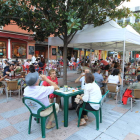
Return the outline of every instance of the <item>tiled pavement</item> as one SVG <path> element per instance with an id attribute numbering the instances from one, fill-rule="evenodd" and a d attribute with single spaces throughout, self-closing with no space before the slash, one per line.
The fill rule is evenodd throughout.
<path id="1" fill-rule="evenodd" d="M 89 113 L 89 121 L 86 126 L 79 127 L 79 129 L 76 125 L 77 121 L 77 116 L 74 110 L 73 111 L 69 111 L 69 125 L 66 129 L 63 125 L 63 111 L 58 113 L 58 119 L 59 129 L 54 128 L 49 130 L 46 129 L 46 140 L 101 140 L 140 140 L 140 102 L 135 103 L 134 105 L 132 113 L 130 110 L 130 101 L 128 101 L 128 104 L 124 106 L 125 105 L 119 104 L 115 104 L 115 100 L 111 99 L 107 99 L 105 103 L 104 101 L 103 108 L 103 123 L 100 124 L 100 128 L 97 132 L 96 127 L 95 119 L 93 115 Z M 25 106 L 23 105 L 22 101 L 18 99 L 16 95 L 12 96 L 7 104 L 5 95 L 0 95 L 0 140 L 38 140 L 42 139 L 41 136 L 41 129 L 40 124 L 37 124 L 33 119 L 32 124 L 31 133 L 32 134 L 28 135 L 28 127 L 29 113 Z M 78 85 L 73 82 L 78 75 L 74 72 L 69 72 L 68 75 L 68 85 L 71 86 L 76 86 Z M 60 77 L 59 81 L 60 85 L 62 84 L 62 80 Z"/>

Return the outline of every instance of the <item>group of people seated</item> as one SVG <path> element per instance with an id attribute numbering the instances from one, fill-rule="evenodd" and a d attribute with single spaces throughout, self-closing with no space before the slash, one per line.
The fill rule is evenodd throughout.
<path id="1" fill-rule="evenodd" d="M 60 101 L 60 96 L 53 94 L 54 90 L 58 89 L 58 80 L 56 76 L 56 71 L 53 69 L 50 70 L 48 76 L 42 75 L 38 76 L 40 75 L 32 69 L 28 75 L 26 76 L 25 81 L 27 85 L 27 86 L 24 91 L 24 96 L 31 97 L 36 99 L 40 101 L 46 106 L 54 102 L 54 98 L 56 98 L 55 109 L 56 107 L 56 111 L 58 114 Z M 99 102 L 102 97 L 100 88 L 99 87 L 94 81 L 94 77 L 93 74 L 91 74 L 89 70 L 85 70 L 85 75 L 82 75 L 81 78 L 83 77 L 85 83 L 84 86 L 84 96 L 82 97 L 79 95 L 76 97 L 81 99 L 84 101 Z M 46 126 L 47 129 L 49 129 L 55 126 L 54 122 L 53 124 L 54 116 L 53 114 L 52 114 L 49 119 L 48 123 Z M 86 109 L 93 110 L 97 110 L 99 109 L 99 105 L 93 104 L 86 104 Z M 80 125 L 84 125 L 88 119 L 86 111 L 85 113 L 84 111 L 81 120 Z M 42 111 L 40 115 L 43 116 L 49 115 L 47 114 L 50 113 L 50 109 L 45 109 L 47 110 Z M 80 105 L 77 110 L 77 116 L 79 113 Z M 42 83 L 39 87 L 40 79 L 41 78 Z M 48 96 L 49 94 L 49 98 Z M 51 110 L 52 112 L 52 109 Z"/>
<path id="2" fill-rule="evenodd" d="M 78 98 L 84 101 L 85 102 L 89 101 L 92 102 L 99 102 L 101 99 L 103 94 L 106 93 L 100 88 L 104 87 L 105 83 L 112 83 L 121 85 L 122 83 L 122 79 L 120 75 L 121 71 L 121 68 L 119 63 L 117 62 L 107 63 L 102 60 L 100 60 L 98 65 L 100 67 L 96 67 L 94 74 L 88 67 L 84 70 L 83 71 L 81 75 L 75 80 L 75 83 L 80 82 L 81 82 L 81 89 L 84 90 L 84 94 L 83 96 L 77 95 L 76 98 Z M 60 97 L 53 94 L 53 91 L 59 88 L 58 85 L 58 80 L 56 76 L 56 72 L 53 68 L 49 71 L 49 75 L 47 77 L 44 75 L 40 75 L 42 81 L 43 81 L 41 85 L 39 86 L 38 87 L 39 81 L 39 77 L 37 73 L 34 71 L 30 72 L 26 77 L 25 80 L 28 86 L 29 87 L 25 88 L 24 95 L 27 96 L 35 98 L 42 102 L 46 105 L 48 105 L 53 102 L 54 102 L 54 98 L 56 98 L 56 109 L 58 113 L 60 101 Z M 86 103 L 86 104 L 85 108 L 92 111 L 95 111 L 99 109 L 99 105 L 95 104 Z M 82 114 L 81 118 L 80 125 L 85 125 L 88 120 L 87 112 L 83 111 Z M 47 124 L 46 128 L 51 128 L 55 126 L 56 125 L 52 123 L 54 116 L 52 115 L 49 120 L 48 124 Z M 110 71 L 110 75 L 106 78 L 101 74 L 102 69 Z M 28 81 L 33 81 L 31 80 L 35 78 L 35 73 L 36 73 L 37 77 L 35 81 L 31 86 L 30 84 L 29 86 Z M 44 114 L 48 114 L 48 109 L 44 111 L 42 111 L 41 115 L 44 116 L 46 115 Z M 78 117 L 79 115 L 79 110 L 82 105 L 82 103 L 76 110 Z M 138 75 L 138 84 L 137 84 L 133 86 L 137 87 L 140 82 L 140 78 Z M 32 89 L 35 92 L 28 92 Z M 116 96 L 113 98 L 116 99 Z M 76 109 L 76 106 L 72 106 L 75 107 Z M 102 65 L 99 64 L 103 63 L 102 64 Z M 43 101 L 46 100 L 46 102 Z M 34 75 L 34 76 L 30 76 L 33 75 Z M 49 99 L 48 97 L 49 94 Z"/>
<path id="3" fill-rule="evenodd" d="M 3 73 L 3 76 L 8 75 L 12 72 L 10 71 L 14 71 L 14 73 L 17 73 L 22 71 L 22 67 L 21 67 L 19 62 L 17 61 L 13 61 L 10 63 L 6 60 L 4 60 L 5 67 L 2 69 Z"/>
<path id="4" fill-rule="evenodd" d="M 76 97 L 85 102 L 89 101 L 90 102 L 99 102 L 105 93 L 104 89 L 102 92 L 102 87 L 104 87 L 105 83 L 123 84 L 122 83 L 122 79 L 120 75 L 121 71 L 120 63 L 116 62 L 108 62 L 104 60 L 101 59 L 93 64 L 95 68 L 95 70 L 93 74 L 92 72 L 88 65 L 85 67 L 84 65 L 83 67 L 81 75 L 75 80 L 75 83 L 80 82 L 81 82 L 81 89 L 84 90 L 84 96 L 78 95 Z M 54 90 L 55 90 L 59 89 L 58 85 L 58 81 L 54 64 L 52 63 L 49 64 L 50 69 L 48 73 L 48 76 L 40 74 L 37 72 L 36 67 L 43 67 L 42 63 L 38 58 L 37 63 L 35 61 L 32 66 L 30 63 L 30 60 L 26 60 L 28 61 L 24 63 L 25 68 L 28 64 L 29 68 L 29 72 L 25 78 L 25 81 L 27 86 L 24 90 L 24 96 L 31 97 L 38 100 L 44 104 L 46 106 L 54 102 L 54 98 L 56 98 L 55 109 L 56 107 L 56 111 L 58 114 L 60 102 L 61 97 L 54 94 L 53 95 Z M 19 71 L 21 67 L 20 63 L 16 62 L 13 64 L 14 63 L 9 64 L 5 59 L 5 66 L 3 70 L 3 76 L 8 75 L 10 71 Z M 99 110 L 100 105 L 96 104 L 86 103 L 85 109 L 93 111 Z M 84 125 L 87 123 L 88 119 L 87 112 L 83 110 L 81 118 L 80 125 Z M 46 126 L 47 129 L 53 128 L 56 125 L 53 123 L 54 117 L 52 113 Z M 130 88 L 134 88 L 140 87 L 140 68 L 139 68 L 135 71 L 137 71 L 137 75 L 138 83 L 133 85 L 132 87 L 130 85 Z M 40 115 L 44 117 L 51 113 L 53 111 L 52 108 L 49 108 L 43 111 L 42 111 Z M 101 73 L 102 70 L 106 71 L 106 70 L 110 72 L 110 75 L 106 78 L 104 78 L 104 77 Z M 79 110 L 80 108 L 83 104 L 77 107 L 76 107 L 74 103 L 74 108 L 78 108 L 76 110 L 78 117 L 79 115 Z M 130 66 L 128 65 L 129 66 L 124 69 L 128 70 Z M 113 98 L 116 99 L 116 96 Z"/>

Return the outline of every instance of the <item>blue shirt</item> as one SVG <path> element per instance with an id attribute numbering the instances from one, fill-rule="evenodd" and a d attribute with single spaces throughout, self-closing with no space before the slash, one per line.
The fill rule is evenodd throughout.
<path id="1" fill-rule="evenodd" d="M 102 83 L 104 80 L 102 75 L 96 72 L 92 75 L 94 75 L 94 78 L 100 88 L 101 87 L 104 85 Z"/>
<path id="2" fill-rule="evenodd" d="M 3 75 L 4 76 L 5 76 L 7 71 L 10 72 L 9 66 L 7 66 L 4 68 Z"/>

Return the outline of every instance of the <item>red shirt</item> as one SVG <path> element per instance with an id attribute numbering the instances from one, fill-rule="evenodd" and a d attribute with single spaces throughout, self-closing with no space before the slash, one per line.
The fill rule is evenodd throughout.
<path id="1" fill-rule="evenodd" d="M 61 66 L 63 66 L 63 62 L 61 61 L 59 62 Z"/>
<path id="2" fill-rule="evenodd" d="M 47 76 L 47 78 L 58 85 L 58 81 L 57 76 L 53 81 L 50 76 Z M 50 84 L 45 81 L 43 83 L 44 86 L 50 86 Z"/>
<path id="3" fill-rule="evenodd" d="M 106 65 L 105 66 L 109 64 L 107 61 L 103 60 L 99 62 L 104 64 L 102 65 Z"/>

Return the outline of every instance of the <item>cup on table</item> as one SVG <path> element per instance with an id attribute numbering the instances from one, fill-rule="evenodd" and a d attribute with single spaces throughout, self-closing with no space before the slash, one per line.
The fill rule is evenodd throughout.
<path id="1" fill-rule="evenodd" d="M 71 92 L 75 92 L 75 89 L 73 88 L 72 87 Z"/>

